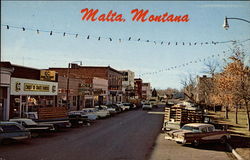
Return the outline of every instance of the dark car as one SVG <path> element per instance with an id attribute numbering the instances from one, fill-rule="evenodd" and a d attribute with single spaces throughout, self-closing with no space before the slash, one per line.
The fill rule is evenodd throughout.
<path id="1" fill-rule="evenodd" d="M 31 133 L 29 131 L 19 124 L 15 122 L 0 122 L 0 142 L 1 144 L 5 144 L 9 143 L 13 141 L 22 140 L 30 139 L 31 137 Z"/>

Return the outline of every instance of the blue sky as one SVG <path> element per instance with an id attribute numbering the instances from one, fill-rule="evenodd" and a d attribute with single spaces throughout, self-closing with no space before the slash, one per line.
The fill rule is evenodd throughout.
<path id="1" fill-rule="evenodd" d="M 237 40 L 244 40 L 250 38 L 250 24 L 242 21 L 233 20 L 229 20 L 230 29 L 226 30 L 222 27 L 225 16 L 242 18 L 250 20 L 250 2 L 233 2 L 229 1 L 203 2 L 196 1 L 190 2 L 185 1 L 163 2 L 145 2 L 141 1 L 129 2 L 112 2 L 56 1 L 49 2 L 44 1 L 18 2 L 3 1 L 1 8 L 1 57 L 2 61 L 9 61 L 14 64 L 23 65 L 36 68 L 61 67 L 66 67 L 69 62 L 78 61 L 82 61 L 83 65 L 92 66 L 110 66 L 118 70 L 130 69 L 145 82 L 150 82 L 153 87 L 163 89 L 169 87 L 181 89 L 180 80 L 190 73 L 194 75 L 202 75 L 204 68 L 204 62 L 192 63 L 187 66 L 166 71 L 167 68 L 180 65 L 194 60 L 201 59 L 214 55 L 220 54 L 232 47 L 231 43 L 227 43 L 214 45 L 173 45 L 172 43 L 189 42 L 203 42 Z M 133 22 L 130 11 L 137 8 L 140 9 L 149 10 L 149 14 L 160 15 L 167 13 L 177 15 L 189 15 L 189 22 L 166 22 L 162 23 L 156 22 Z M 83 14 L 79 12 L 84 8 L 95 9 L 99 9 L 99 13 L 107 13 L 112 10 L 123 15 L 127 22 L 94 22 L 81 20 Z M 78 37 L 67 35 L 64 38 L 62 34 L 53 33 L 52 37 L 47 33 L 41 32 L 37 34 L 33 31 L 10 28 L 7 31 L 6 25 L 37 29 L 42 30 L 75 33 L 79 33 Z M 144 40 L 157 41 L 157 44 L 144 42 L 128 41 L 129 36 L 134 40 L 140 38 Z M 247 55 L 249 55 L 250 46 L 248 42 L 243 43 Z M 222 63 L 223 56 L 214 56 L 219 63 Z M 106 39 L 96 40 L 99 37 L 112 37 L 112 42 Z M 171 42 L 169 46 L 164 43 L 164 45 L 158 44 L 162 41 L 167 42 Z M 154 74 L 142 74 L 148 72 L 159 72 Z M 90 35 L 90 40 L 86 39 L 87 35 Z M 158 71 L 164 69 L 163 73 Z M 120 43 L 118 38 L 122 38 Z"/>

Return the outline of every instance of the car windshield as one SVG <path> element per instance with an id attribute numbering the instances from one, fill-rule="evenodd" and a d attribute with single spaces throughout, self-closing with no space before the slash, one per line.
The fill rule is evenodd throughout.
<path id="1" fill-rule="evenodd" d="M 183 126 L 181 129 L 185 130 L 189 130 L 195 132 L 199 132 L 199 128 L 197 127 L 188 126 Z"/>

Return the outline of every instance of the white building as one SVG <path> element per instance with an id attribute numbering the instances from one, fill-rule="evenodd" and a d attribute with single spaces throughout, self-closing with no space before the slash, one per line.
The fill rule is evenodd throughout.
<path id="1" fill-rule="evenodd" d="M 131 91 L 132 93 L 134 89 L 134 80 L 135 76 L 134 72 L 133 72 L 129 70 L 122 70 L 124 71 L 119 71 L 123 74 L 122 81 L 122 91 L 124 96 L 123 101 L 127 101 L 129 99 Z"/>
<path id="2" fill-rule="evenodd" d="M 146 99 L 145 100 L 150 98 L 151 96 L 151 87 L 150 83 L 142 83 L 142 99 Z"/>
<path id="3" fill-rule="evenodd" d="M 10 105 L 10 93 L 11 75 L 13 71 L 14 71 L 9 62 L 2 62 L 4 63 L 0 63 L 0 121 L 4 120 L 8 120 L 9 119 Z"/>

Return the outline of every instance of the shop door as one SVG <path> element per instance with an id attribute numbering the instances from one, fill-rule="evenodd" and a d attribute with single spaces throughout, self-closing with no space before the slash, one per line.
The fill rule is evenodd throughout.
<path id="1" fill-rule="evenodd" d="M 77 96 L 77 110 L 80 110 L 80 96 Z"/>
<path id="2" fill-rule="evenodd" d="M 1 97 L 0 102 L 0 121 L 4 120 L 3 119 L 3 111 L 4 101 Z"/>

